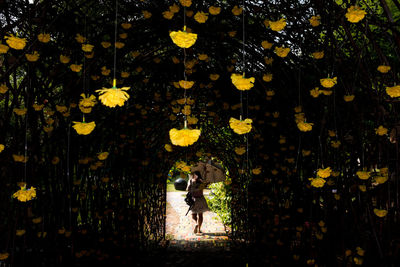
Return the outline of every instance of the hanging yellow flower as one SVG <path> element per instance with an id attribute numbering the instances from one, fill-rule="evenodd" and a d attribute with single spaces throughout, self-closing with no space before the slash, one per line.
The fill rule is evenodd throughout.
<path id="1" fill-rule="evenodd" d="M 316 51 L 318 52 L 313 52 L 312 55 L 314 59 L 322 59 L 324 56 L 324 51 Z"/>
<path id="2" fill-rule="evenodd" d="M 391 67 L 389 66 L 383 65 L 379 65 L 381 66 L 378 66 L 377 70 L 382 73 L 388 73 L 391 69 Z"/>
<path id="3" fill-rule="evenodd" d="M 374 177 L 375 182 L 379 184 L 383 184 L 384 183 L 388 180 L 388 176 L 376 176 L 378 177 Z"/>
<path id="4" fill-rule="evenodd" d="M 97 98 L 93 95 L 91 95 L 87 97 L 86 96 L 85 94 L 81 94 L 82 99 L 80 99 L 79 104 L 79 109 L 84 113 L 90 113 L 97 102 L 96 99 Z"/>
<path id="5" fill-rule="evenodd" d="M 125 91 L 130 89 L 130 87 L 128 87 L 116 88 L 116 80 L 114 79 L 112 88 L 104 88 L 103 86 L 103 89 L 96 90 L 96 92 L 99 92 L 99 98 L 103 105 L 113 108 L 117 106 L 123 106 L 125 102 L 125 101 L 129 99 L 129 94 Z"/>
<path id="6" fill-rule="evenodd" d="M 82 50 L 87 53 L 93 52 L 92 51 L 94 47 L 94 45 L 88 44 L 82 44 Z"/>
<path id="7" fill-rule="evenodd" d="M 235 147 L 235 148 L 234 150 L 237 155 L 242 155 L 246 152 L 246 148 L 242 146 L 240 147 Z"/>
<path id="8" fill-rule="evenodd" d="M 350 102 L 354 100 L 355 96 L 356 95 L 345 95 L 344 98 L 345 103 L 346 102 Z"/>
<path id="9" fill-rule="evenodd" d="M 263 76 L 263 81 L 267 82 L 271 82 L 273 78 L 273 74 L 269 73 L 265 74 Z"/>
<path id="10" fill-rule="evenodd" d="M 242 14 L 243 8 L 241 7 L 237 7 L 239 6 L 235 5 L 232 10 L 232 13 L 236 16 L 238 16 Z"/>
<path id="11" fill-rule="evenodd" d="M 326 182 L 327 181 L 321 178 L 317 177 L 318 178 L 309 178 L 309 179 L 311 182 L 311 186 L 318 188 L 322 188 Z"/>
<path id="12" fill-rule="evenodd" d="M 379 127 L 375 129 L 376 134 L 382 136 L 387 134 L 388 131 L 389 130 L 381 125 Z"/>
<path id="13" fill-rule="evenodd" d="M 36 51 L 35 51 L 31 54 L 25 54 L 26 57 L 28 61 L 32 62 L 36 62 L 39 58 L 39 53 Z"/>
<path id="14" fill-rule="evenodd" d="M 314 27 L 316 27 L 320 25 L 320 22 L 321 16 L 317 15 L 318 16 L 312 16 L 309 20 L 310 24 Z"/>
<path id="15" fill-rule="evenodd" d="M 331 176 L 332 171 L 330 167 L 328 167 L 324 169 L 318 169 L 317 173 L 317 177 L 318 176 L 322 178 L 329 178 L 327 177 Z"/>
<path id="16" fill-rule="evenodd" d="M 274 51 L 278 56 L 283 58 L 287 56 L 290 51 L 290 48 L 280 47 L 275 47 L 275 50 Z"/>
<path id="17" fill-rule="evenodd" d="M 169 10 L 174 13 L 178 13 L 180 9 L 180 7 L 176 4 L 171 5 L 173 6 L 169 6 Z"/>
<path id="18" fill-rule="evenodd" d="M 174 12 L 170 11 L 164 11 L 162 14 L 165 19 L 171 20 L 174 16 Z"/>
<path id="19" fill-rule="evenodd" d="M 14 108 L 13 111 L 14 113 L 20 116 L 24 116 L 27 112 L 27 108 Z"/>
<path id="20" fill-rule="evenodd" d="M 320 79 L 320 83 L 323 87 L 327 88 L 331 88 L 335 85 L 337 84 L 337 77 L 333 77 L 335 78 L 326 78 Z"/>
<path id="21" fill-rule="evenodd" d="M 102 75 L 107 76 L 110 74 L 111 70 L 109 69 L 106 68 L 108 67 L 104 66 L 101 68 L 101 71 Z"/>
<path id="22" fill-rule="evenodd" d="M 6 147 L 2 144 L 0 144 L 0 154 L 5 148 Z"/>
<path id="23" fill-rule="evenodd" d="M 77 42 L 82 44 L 82 42 L 83 44 L 86 40 L 87 39 L 78 33 L 75 38 L 75 39 Z"/>
<path id="24" fill-rule="evenodd" d="M 24 38 L 20 38 L 13 36 L 15 35 L 10 34 L 9 36 L 5 36 L 6 42 L 9 46 L 10 47 L 16 50 L 22 50 L 26 45 L 26 39 Z"/>
<path id="25" fill-rule="evenodd" d="M 189 125 L 193 125 L 197 124 L 198 120 L 196 117 L 188 116 L 187 119 Z"/>
<path id="26" fill-rule="evenodd" d="M 259 175 L 261 172 L 262 168 L 260 167 L 252 169 L 252 173 L 255 175 Z"/>
<path id="27" fill-rule="evenodd" d="M 60 55 L 60 61 L 61 63 L 66 64 L 70 62 L 70 58 L 69 57 L 64 55 Z"/>
<path id="28" fill-rule="evenodd" d="M 398 86 L 388 87 L 386 87 L 386 92 L 389 96 L 393 98 L 396 97 L 400 97 L 400 85 L 396 85 Z"/>
<path id="29" fill-rule="evenodd" d="M 121 23 L 121 27 L 126 30 L 130 29 L 132 26 L 132 24 L 127 22 L 123 22 L 125 23 Z"/>
<path id="30" fill-rule="evenodd" d="M 264 49 L 271 49 L 273 45 L 274 44 L 267 41 L 265 39 L 261 44 Z"/>
<path id="31" fill-rule="evenodd" d="M 29 158 L 25 158 L 24 155 L 19 155 L 13 154 L 12 156 L 15 162 L 17 162 L 26 163 L 28 159 Z"/>
<path id="32" fill-rule="evenodd" d="M 152 14 L 152 13 L 146 10 L 143 10 L 142 13 L 144 18 L 147 19 L 151 18 Z"/>
<path id="33" fill-rule="evenodd" d="M 342 144 L 341 143 L 340 141 L 331 141 L 331 146 L 334 148 L 340 148 L 338 147 Z"/>
<path id="34" fill-rule="evenodd" d="M 312 153 L 311 152 L 310 150 L 304 150 L 303 148 L 302 153 L 302 155 L 304 156 L 308 156 Z"/>
<path id="35" fill-rule="evenodd" d="M 173 145 L 181 146 L 185 147 L 191 145 L 197 141 L 198 140 L 201 133 L 201 130 L 197 129 L 192 129 L 184 128 L 180 130 L 174 128 L 169 131 L 169 133 L 170 139 Z"/>
<path id="36" fill-rule="evenodd" d="M 173 150 L 172 145 L 168 144 L 165 144 L 164 147 L 167 152 L 172 152 Z"/>
<path id="37" fill-rule="evenodd" d="M 115 47 L 118 49 L 120 49 L 124 47 L 126 45 L 122 42 L 115 42 Z"/>
<path id="38" fill-rule="evenodd" d="M 209 76 L 212 81 L 215 81 L 219 79 L 220 75 L 218 74 L 210 74 Z"/>
<path id="39" fill-rule="evenodd" d="M 381 217 L 381 218 L 386 216 L 388 212 L 387 210 L 374 208 L 374 210 L 373 210 L 376 216 Z"/>
<path id="40" fill-rule="evenodd" d="M 0 85 L 0 93 L 5 94 L 8 90 L 8 88 L 5 83 L 1 84 Z"/>
<path id="41" fill-rule="evenodd" d="M 71 63 L 70 68 L 73 72 L 80 72 L 82 69 L 82 64 L 72 64 Z"/>
<path id="42" fill-rule="evenodd" d="M 244 73 L 243 75 L 239 74 L 232 74 L 231 77 L 232 82 L 237 89 L 240 90 L 250 90 L 254 85 L 255 79 L 254 77 L 246 78 L 244 77 Z"/>
<path id="43" fill-rule="evenodd" d="M 73 121 L 74 125 L 72 126 L 76 131 L 79 135 L 87 135 L 91 133 L 94 129 L 96 125 L 94 121 L 88 123 L 84 121 L 82 122 L 77 122 Z"/>
<path id="44" fill-rule="evenodd" d="M 195 82 L 194 81 L 190 81 L 180 80 L 179 82 L 179 86 L 184 89 L 189 89 L 193 87 L 191 86 L 193 86 Z"/>
<path id="45" fill-rule="evenodd" d="M 311 131 L 312 129 L 313 123 L 301 122 L 299 122 L 298 124 L 297 122 L 297 126 L 300 131 L 304 132 Z"/>
<path id="46" fill-rule="evenodd" d="M 9 257 L 9 253 L 5 252 L 6 253 L 0 253 L 0 261 L 4 261 L 5 260 Z"/>
<path id="47" fill-rule="evenodd" d="M 199 23 L 204 23 L 206 22 L 208 18 L 208 14 L 204 12 L 200 11 L 199 11 L 195 14 L 194 19 Z"/>
<path id="48" fill-rule="evenodd" d="M 106 160 L 108 158 L 109 154 L 109 152 L 100 152 L 97 157 L 98 157 L 99 160 Z"/>
<path id="49" fill-rule="evenodd" d="M 185 7 L 190 7 L 192 4 L 192 0 L 179 0 L 180 4 Z"/>
<path id="50" fill-rule="evenodd" d="M 286 26 L 286 22 L 285 18 L 281 18 L 280 20 L 276 21 L 269 21 L 269 23 L 268 24 L 271 29 L 271 30 L 279 32 L 279 31 L 283 30 Z"/>
<path id="51" fill-rule="evenodd" d="M 366 12 L 359 7 L 357 6 L 351 6 L 347 9 L 347 13 L 345 15 L 347 19 L 349 22 L 356 23 L 360 21 L 365 17 L 366 13 Z"/>
<path id="52" fill-rule="evenodd" d="M 189 105 L 185 105 L 183 109 L 181 110 L 182 114 L 187 115 L 187 116 L 191 114 L 191 106 Z"/>
<path id="53" fill-rule="evenodd" d="M 360 178 L 358 179 L 365 180 L 369 179 L 370 175 L 370 172 L 364 171 L 358 171 L 357 170 L 356 175 Z"/>
<path id="54" fill-rule="evenodd" d="M 188 48 L 192 46 L 196 42 L 197 38 L 197 34 L 191 33 L 186 32 L 186 26 L 185 26 L 183 31 L 173 31 L 169 34 L 173 42 L 178 46 L 182 48 Z"/>
<path id="55" fill-rule="evenodd" d="M 8 46 L 0 43 L 0 54 L 4 54 L 8 52 L 9 48 Z"/>
<path id="56" fill-rule="evenodd" d="M 198 56 L 199 60 L 200 60 L 204 61 L 208 59 L 208 55 L 206 54 L 199 54 Z"/>
<path id="57" fill-rule="evenodd" d="M 42 33 L 38 34 L 38 40 L 43 43 L 48 43 L 50 40 L 50 34 L 46 33 Z"/>
<path id="58" fill-rule="evenodd" d="M 105 48 L 109 48 L 111 45 L 111 43 L 106 41 L 102 41 L 104 42 L 101 42 L 102 47 Z"/>
<path id="59" fill-rule="evenodd" d="M 24 183 L 17 192 L 13 194 L 13 198 L 17 198 L 20 202 L 26 202 L 31 200 L 36 197 L 36 188 L 32 187 L 30 189 L 26 189 L 26 184 Z"/>
<path id="60" fill-rule="evenodd" d="M 238 120 L 234 118 L 231 117 L 229 122 L 230 124 L 230 128 L 233 129 L 234 132 L 238 134 L 245 134 L 250 132 L 252 128 L 252 120 L 248 118 L 247 118 L 244 120 Z"/>
<path id="61" fill-rule="evenodd" d="M 221 9 L 220 7 L 210 6 L 209 9 L 209 13 L 212 15 L 216 15 L 220 14 L 221 10 Z"/>

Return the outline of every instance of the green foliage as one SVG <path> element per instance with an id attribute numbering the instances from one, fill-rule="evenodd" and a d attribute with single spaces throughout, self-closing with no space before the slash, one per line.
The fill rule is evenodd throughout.
<path id="1" fill-rule="evenodd" d="M 232 221 L 231 212 L 231 204 L 232 194 L 230 186 L 222 182 L 218 183 L 210 184 L 211 193 L 206 199 L 210 209 L 214 212 L 220 217 L 222 221 L 225 226 L 230 225 Z"/>

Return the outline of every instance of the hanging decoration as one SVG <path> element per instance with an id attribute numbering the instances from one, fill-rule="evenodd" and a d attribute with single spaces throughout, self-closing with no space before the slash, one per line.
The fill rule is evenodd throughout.
<path id="1" fill-rule="evenodd" d="M 79 135 L 87 135 L 91 133 L 94 129 L 96 125 L 94 121 L 87 123 L 89 122 L 85 122 L 85 118 L 83 116 L 83 120 L 84 121 L 80 122 L 73 121 L 74 125 L 72 126 L 76 131 Z"/>
<path id="2" fill-rule="evenodd" d="M 178 47 L 185 48 L 189 48 L 194 45 L 197 39 L 197 34 L 192 33 L 188 33 L 186 30 L 186 26 L 184 26 L 183 31 L 172 31 L 170 34 L 170 36 L 172 40 Z"/>
<path id="3" fill-rule="evenodd" d="M 244 72 L 241 76 L 241 74 L 232 74 L 231 77 L 232 82 L 237 89 L 240 90 L 244 91 L 245 90 L 250 90 L 254 85 L 255 79 L 254 77 L 246 78 Z"/>
<path id="4" fill-rule="evenodd" d="M 244 120 L 241 119 L 239 120 L 236 119 L 231 117 L 229 122 L 231 130 L 232 128 L 234 132 L 240 135 L 243 134 L 249 133 L 251 131 L 252 127 L 252 119 L 247 118 Z"/>

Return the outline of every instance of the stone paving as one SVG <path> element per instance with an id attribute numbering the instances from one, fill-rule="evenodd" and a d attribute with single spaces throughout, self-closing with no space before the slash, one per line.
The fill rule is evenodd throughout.
<path id="1" fill-rule="evenodd" d="M 229 238 L 221 221 L 216 213 L 210 211 L 203 214 L 202 234 L 193 234 L 195 223 L 191 216 L 190 210 L 186 217 L 185 215 L 188 209 L 188 205 L 183 201 L 186 194 L 185 190 L 180 192 L 167 192 L 167 207 L 166 230 L 166 236 L 170 241 L 169 249 L 177 249 L 189 251 L 194 250 L 205 250 L 210 249 L 214 251 L 219 250 L 230 251 L 230 243 Z M 207 196 L 209 194 L 209 190 L 205 190 L 203 195 Z"/>

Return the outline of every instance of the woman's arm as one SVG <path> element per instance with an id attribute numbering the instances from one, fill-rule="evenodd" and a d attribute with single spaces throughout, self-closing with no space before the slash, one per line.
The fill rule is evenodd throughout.
<path id="1" fill-rule="evenodd" d="M 192 181 L 190 178 L 187 186 L 186 191 L 190 191 L 192 187 Z"/>

